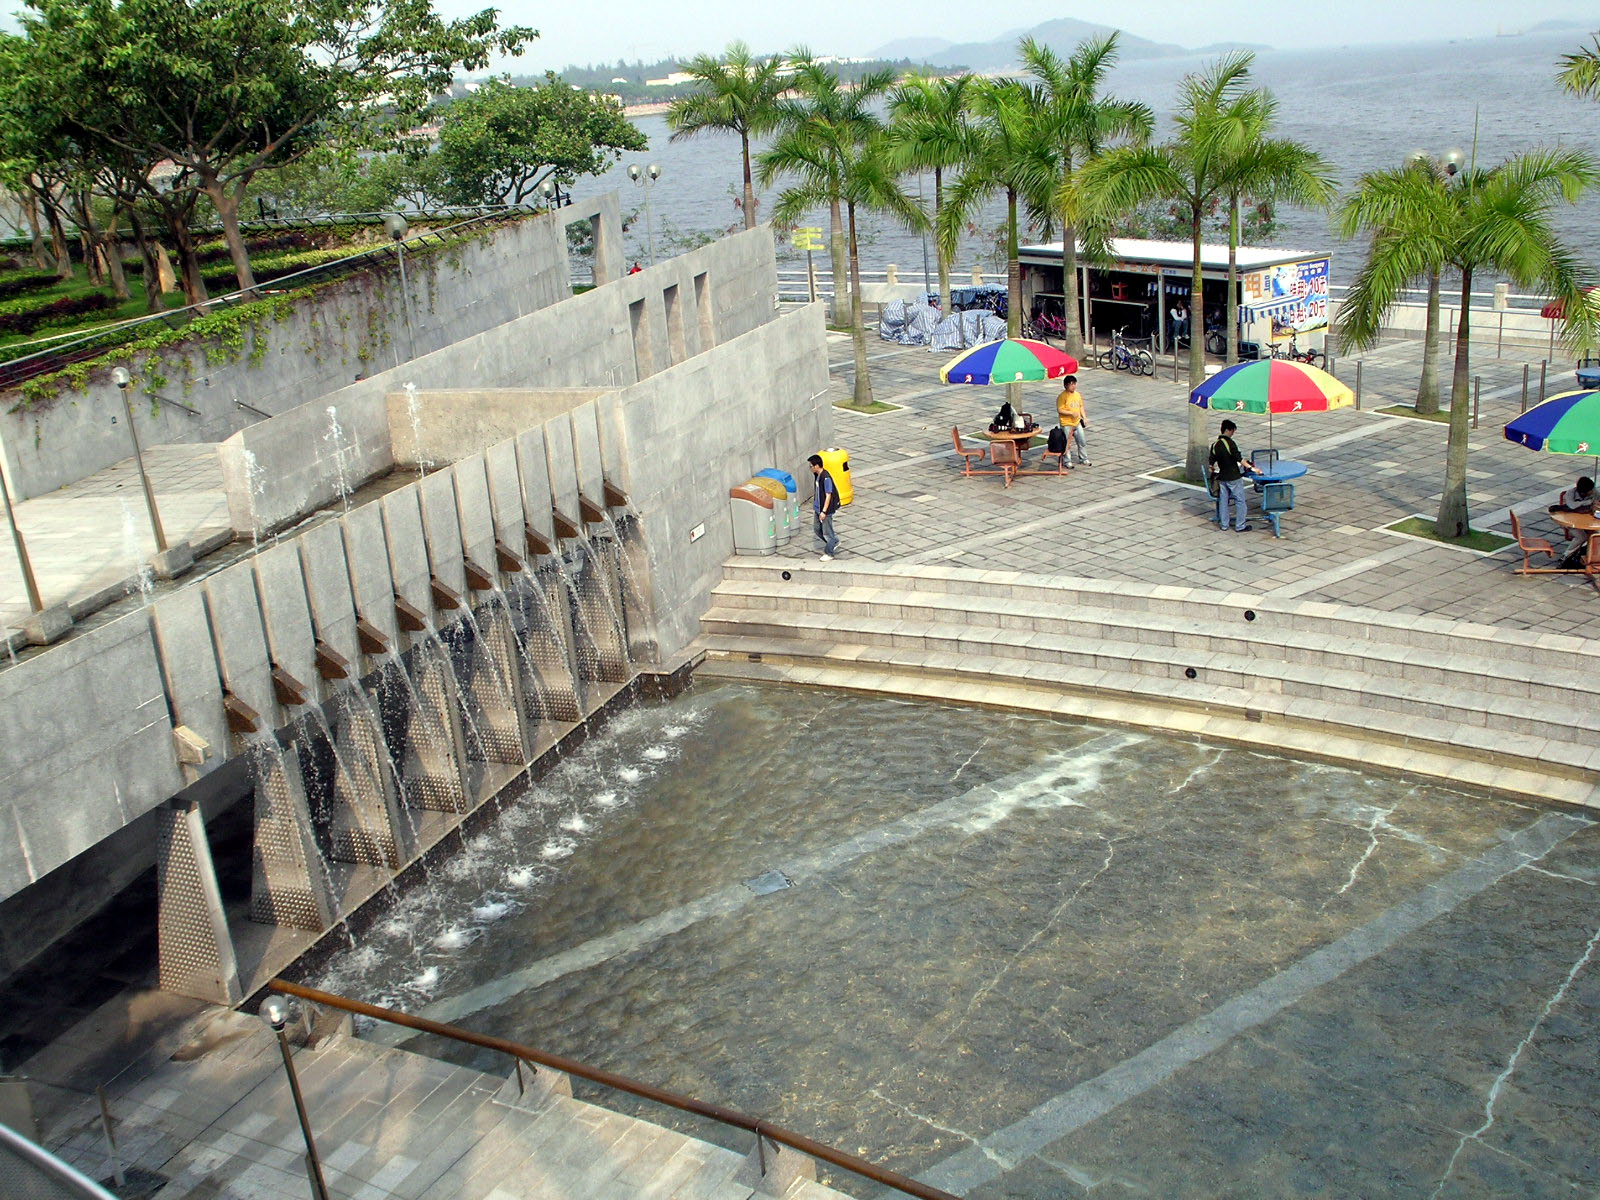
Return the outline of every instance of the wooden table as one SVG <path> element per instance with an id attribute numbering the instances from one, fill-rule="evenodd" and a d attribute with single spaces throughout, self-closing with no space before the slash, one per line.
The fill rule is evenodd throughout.
<path id="1" fill-rule="evenodd" d="M 1587 575 L 1600 589 L 1600 517 L 1590 513 L 1554 511 L 1548 514 L 1556 524 L 1586 536 L 1588 540 L 1585 567 L 1570 570 Z"/>
<path id="2" fill-rule="evenodd" d="M 988 431 L 986 436 L 992 441 L 1008 441 L 1016 443 L 1019 453 L 1028 449 L 1030 441 L 1034 437 L 1042 435 L 1046 431 L 1040 426 L 1036 424 L 1024 431 Z"/>

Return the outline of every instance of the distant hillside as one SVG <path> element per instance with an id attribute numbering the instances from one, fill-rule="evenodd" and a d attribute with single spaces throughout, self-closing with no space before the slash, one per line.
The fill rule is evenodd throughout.
<path id="1" fill-rule="evenodd" d="M 979 72 L 1004 70 L 1017 65 L 1016 45 L 1021 36 L 1027 35 L 1061 53 L 1069 53 L 1086 38 L 1105 35 L 1117 31 L 1110 26 L 1069 18 L 1061 18 L 1042 23 L 1030 29 L 1013 31 L 983 42 L 952 43 L 940 38 L 910 38 L 897 40 L 875 50 L 874 57 L 914 59 L 936 67 L 964 66 Z M 1123 60 L 1150 59 L 1207 52 L 1212 53 L 1238 49 L 1265 50 L 1271 47 L 1222 42 L 1199 50 L 1168 43 L 1160 43 L 1120 31 L 1119 47 Z"/>

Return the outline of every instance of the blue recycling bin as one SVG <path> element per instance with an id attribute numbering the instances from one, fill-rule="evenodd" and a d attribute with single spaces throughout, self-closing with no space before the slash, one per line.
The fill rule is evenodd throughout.
<path id="1" fill-rule="evenodd" d="M 756 472 L 757 477 L 769 478 L 783 484 L 786 490 L 791 519 L 790 523 L 792 528 L 797 531 L 801 528 L 800 522 L 801 518 L 797 478 L 789 473 L 775 468 L 767 468 Z"/>

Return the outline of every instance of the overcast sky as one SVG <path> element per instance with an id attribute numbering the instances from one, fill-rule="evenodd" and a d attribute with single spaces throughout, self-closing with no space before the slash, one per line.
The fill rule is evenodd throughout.
<path id="1" fill-rule="evenodd" d="M 1405 41 L 1484 36 L 1526 28 L 1550 19 L 1582 21 L 1600 29 L 1600 14 L 1593 3 L 1559 0 L 1335 0 L 1326 3 L 1277 5 L 1254 0 L 1134 0 L 1113 10 L 1110 5 L 1040 0 L 1011 0 L 1001 5 L 977 0 L 919 0 L 911 4 L 832 0 L 774 4 L 753 0 L 609 0 L 553 5 L 525 0 L 498 0 L 503 22 L 533 25 L 542 34 L 513 69 L 557 69 L 572 63 L 661 58 L 717 50 L 733 39 L 743 39 L 758 51 L 777 51 L 802 43 L 821 53 L 860 55 L 898 38 L 934 35 L 954 42 L 983 41 L 1057 17 L 1115 24 L 1137 36 L 1194 47 L 1225 39 L 1277 46 Z M 454 15 L 477 10 L 493 0 L 435 0 L 442 11 Z"/>

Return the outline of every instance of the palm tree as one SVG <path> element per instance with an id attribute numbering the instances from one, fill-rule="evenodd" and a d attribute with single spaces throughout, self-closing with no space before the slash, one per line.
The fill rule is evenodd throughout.
<path id="1" fill-rule="evenodd" d="M 1443 194 L 1457 168 L 1454 162 L 1441 163 L 1427 154 L 1413 155 L 1402 168 L 1366 174 L 1340 207 L 1337 223 L 1340 236 L 1349 241 L 1365 230 L 1376 238 L 1395 223 L 1413 224 L 1430 219 L 1429 210 L 1448 206 L 1449 200 Z M 1439 348 L 1441 272 L 1446 264 L 1442 260 L 1428 265 L 1418 278 L 1426 280 L 1427 299 L 1423 360 L 1414 411 L 1425 416 L 1439 412 L 1438 352 Z M 1341 312 L 1341 331 L 1346 322 Z"/>
<path id="2" fill-rule="evenodd" d="M 1186 76 L 1180 84 L 1175 137 L 1159 146 L 1119 146 L 1087 164 L 1079 173 L 1067 199 L 1092 220 L 1108 224 L 1152 199 L 1172 200 L 1189 218 L 1192 243 L 1191 295 L 1202 297 L 1202 225 L 1212 206 L 1227 196 L 1229 156 L 1243 144 L 1250 106 L 1245 101 L 1251 54 L 1229 54 L 1201 73 Z M 1196 405 L 1185 405 L 1189 410 L 1189 441 L 1186 459 L 1186 477 L 1195 484 L 1203 481 L 1207 446 L 1206 413 Z M 1190 337 L 1189 384 L 1191 392 L 1204 381 L 1204 343 L 1201 337 Z"/>
<path id="3" fill-rule="evenodd" d="M 1332 168 L 1321 156 L 1301 143 L 1267 136 L 1277 114 L 1277 101 L 1267 89 L 1256 89 L 1241 96 L 1233 114 L 1236 126 L 1223 153 L 1224 190 L 1228 206 L 1228 265 L 1225 322 L 1227 333 L 1226 363 L 1238 362 L 1238 325 L 1237 310 L 1238 280 L 1237 257 L 1241 200 L 1247 196 L 1258 200 L 1283 201 L 1309 207 L 1322 207 L 1332 200 L 1335 190 Z"/>
<path id="4" fill-rule="evenodd" d="M 1557 76 L 1559 84 L 1567 91 L 1580 97 L 1593 98 L 1600 93 L 1600 34 L 1592 35 L 1592 44 L 1572 54 L 1563 56 L 1560 62 L 1561 68 Z"/>
<path id="5" fill-rule="evenodd" d="M 908 168 L 934 171 L 934 225 L 938 223 L 943 207 L 943 171 L 959 166 L 969 130 L 969 75 L 952 78 L 913 77 L 900 86 L 890 99 L 890 136 Z M 936 240 L 939 293 L 945 311 L 949 311 L 951 257 L 942 241 Z"/>
<path id="6" fill-rule="evenodd" d="M 1595 345 L 1598 312 L 1585 293 L 1585 271 L 1557 236 L 1550 219 L 1557 202 L 1573 203 L 1585 189 L 1600 184 L 1600 162 L 1581 151 L 1537 151 L 1515 156 L 1491 169 L 1468 168 L 1444 188 L 1415 171 L 1395 172 L 1390 184 L 1397 194 L 1404 189 L 1404 203 L 1394 201 L 1340 310 L 1341 341 L 1359 348 L 1376 342 L 1384 318 L 1412 281 L 1437 268 L 1458 273 L 1462 290 L 1452 381 L 1445 485 L 1434 527 L 1441 537 L 1463 537 L 1469 532 L 1466 484 L 1469 424 L 1471 287 L 1476 274 L 1496 271 L 1521 288 L 1543 290 L 1563 303 L 1566 341 L 1585 348 Z"/>
<path id="7" fill-rule="evenodd" d="M 673 142 L 707 132 L 732 132 L 740 136 L 743 166 L 743 208 L 745 229 L 755 228 L 756 203 L 753 191 L 750 140 L 775 127 L 778 101 L 786 86 L 779 57 L 756 59 L 742 40 L 730 43 L 722 59 L 702 54 L 683 65 L 683 71 L 695 79 L 698 90 L 670 102 L 667 114 Z"/>
<path id="8" fill-rule="evenodd" d="M 1008 294 L 1008 333 L 1015 338 L 1020 331 L 1021 270 L 1018 255 L 1019 228 L 1018 215 L 1019 203 L 1033 218 L 1047 218 L 1052 211 L 1057 176 L 1053 145 L 1040 135 L 1039 112 L 1028 89 L 1013 79 L 976 82 L 972 92 L 972 121 L 962 150 L 960 173 L 939 216 L 938 238 L 945 253 L 953 256 L 963 228 L 979 206 L 997 192 L 1006 195 L 1006 239 Z"/>
<path id="9" fill-rule="evenodd" d="M 802 47 L 791 55 L 790 97 L 779 103 L 776 112 L 778 135 L 769 151 L 760 157 L 760 177 L 764 187 L 784 173 L 799 175 L 805 187 L 827 203 L 830 215 L 830 257 L 834 283 L 832 321 L 837 326 L 845 320 L 847 273 L 846 229 L 841 215 L 843 170 L 847 148 L 863 143 L 884 127 L 874 108 L 893 86 L 896 77 L 891 69 L 869 73 L 851 86 L 844 85 L 833 67 L 818 62 Z M 788 209 L 795 221 L 803 217 L 806 209 Z"/>
<path id="10" fill-rule="evenodd" d="M 1030 37 L 1022 39 L 1018 51 L 1028 72 L 1039 82 L 1032 88 L 1040 135 L 1054 150 L 1060 187 L 1057 200 L 1061 229 L 1064 312 L 1067 322 L 1067 349 L 1080 358 L 1083 352 L 1079 314 L 1077 267 L 1078 222 L 1070 202 L 1074 171 L 1103 152 L 1112 141 L 1123 139 L 1142 146 L 1152 134 L 1155 119 L 1145 104 L 1099 96 L 1100 89 L 1116 57 L 1117 33 L 1081 42 L 1066 60 Z"/>

